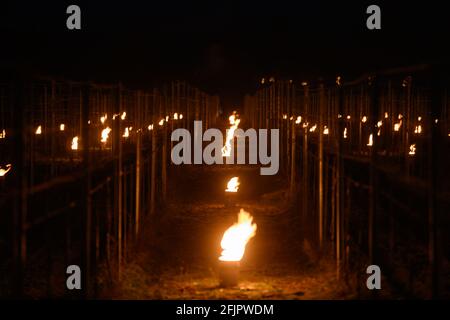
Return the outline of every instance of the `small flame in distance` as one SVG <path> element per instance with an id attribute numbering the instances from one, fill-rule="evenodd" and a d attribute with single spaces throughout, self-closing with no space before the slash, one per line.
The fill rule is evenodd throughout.
<path id="1" fill-rule="evenodd" d="M 220 261 L 240 261 L 245 253 L 245 248 L 249 240 L 254 237 L 256 233 L 257 225 L 253 223 L 253 217 L 247 212 L 243 209 L 240 209 L 238 216 L 238 221 L 226 230 L 221 241 L 222 254 L 219 258 Z"/>
<path id="2" fill-rule="evenodd" d="M 76 136 L 72 139 L 71 148 L 73 150 L 78 150 L 78 138 L 79 140 L 78 136 Z"/>
<path id="3" fill-rule="evenodd" d="M 416 134 L 421 134 L 422 132 L 422 127 L 420 124 L 416 126 L 414 132 Z"/>
<path id="4" fill-rule="evenodd" d="M 111 128 L 107 127 L 108 128 L 103 129 L 101 135 L 101 141 L 102 143 L 106 143 L 108 141 L 109 135 L 111 131 Z"/>
<path id="5" fill-rule="evenodd" d="M 411 144 L 410 147 L 409 155 L 414 156 L 416 153 L 416 146 L 415 144 Z"/>
<path id="6" fill-rule="evenodd" d="M 367 145 L 368 146 L 373 146 L 373 134 L 370 134 L 369 139 Z"/>
<path id="7" fill-rule="evenodd" d="M 0 167 L 0 177 L 3 177 L 11 170 L 12 166 L 11 164 L 7 164 L 6 167 L 6 169 L 5 169 L 2 167 Z"/>
<path id="8" fill-rule="evenodd" d="M 130 129 L 127 127 L 126 127 L 123 135 L 122 136 L 122 137 L 127 138 L 129 137 L 130 133 Z"/>
<path id="9" fill-rule="evenodd" d="M 237 192 L 240 184 L 239 179 L 238 177 L 234 177 L 230 179 L 227 184 L 227 188 L 224 190 L 227 192 Z"/>
<path id="10" fill-rule="evenodd" d="M 238 128 L 240 121 L 241 120 L 237 118 L 236 112 L 232 112 L 234 113 L 229 117 L 230 128 L 227 131 L 225 146 L 222 149 L 222 156 L 225 157 L 229 157 L 231 154 L 231 149 L 232 145 L 231 144 L 233 140 L 235 130 Z"/>

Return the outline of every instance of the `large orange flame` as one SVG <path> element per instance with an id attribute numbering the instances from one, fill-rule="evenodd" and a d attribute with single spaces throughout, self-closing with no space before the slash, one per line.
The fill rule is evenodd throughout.
<path id="1" fill-rule="evenodd" d="M 240 209 L 238 216 L 238 222 L 234 224 L 226 230 L 221 241 L 222 253 L 218 260 L 225 261 L 240 261 L 245 253 L 245 248 L 249 240 L 256 235 L 257 224 L 252 223 L 253 217 L 247 212 L 243 209 Z"/>

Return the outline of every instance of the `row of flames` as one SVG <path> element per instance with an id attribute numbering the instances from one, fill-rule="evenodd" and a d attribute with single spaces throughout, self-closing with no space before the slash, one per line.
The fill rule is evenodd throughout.
<path id="1" fill-rule="evenodd" d="M 101 135 L 101 140 L 100 138 L 101 143 L 105 144 L 108 142 L 109 136 L 112 131 L 112 129 L 108 126 L 102 130 Z M 124 131 L 122 135 L 123 138 L 128 138 L 133 128 L 132 126 L 128 127 L 125 127 Z M 170 121 L 171 117 L 167 115 L 165 118 L 161 118 L 158 123 L 159 126 L 162 126 Z M 174 113 L 172 117 L 172 120 L 182 120 L 183 118 L 183 114 L 179 113 Z M 102 124 L 104 124 L 107 119 L 107 114 L 106 114 L 100 118 Z M 147 131 L 152 131 L 154 128 L 154 124 L 152 123 L 147 126 Z M 121 114 L 121 119 L 125 121 L 126 113 L 127 112 L 125 112 Z M 117 114 L 116 114 L 112 116 L 113 120 L 119 115 Z M 141 131 L 144 129 L 139 129 L 135 131 L 137 132 Z"/>
<path id="2" fill-rule="evenodd" d="M 318 124 L 313 124 L 311 127 L 308 122 L 302 122 L 302 116 L 293 117 L 292 115 L 289 119 L 293 121 L 295 117 L 295 124 L 299 124 L 302 123 L 302 127 L 307 129 L 309 125 L 310 126 L 309 131 L 311 132 L 315 132 Z M 398 114 L 397 121 L 393 123 L 393 130 L 396 132 L 400 131 L 403 121 L 403 114 Z M 414 134 L 422 134 L 422 123 L 421 125 L 422 117 L 419 115 L 417 119 L 418 123 L 414 128 Z M 383 120 L 378 120 L 376 126 L 378 128 L 377 135 L 380 136 L 382 131 L 380 129 L 383 124 Z M 329 134 L 328 128 L 325 124 L 323 131 L 324 136 Z M 367 122 L 368 118 L 367 116 L 362 116 L 361 121 L 363 124 Z M 344 128 L 344 138 L 347 138 L 346 134 L 347 132 L 347 128 Z M 284 114 L 282 119 L 286 120 L 288 119 L 288 115 Z M 349 120 L 351 119 L 351 115 L 347 115 L 345 119 Z M 385 114 L 385 120 L 389 117 L 387 112 Z M 440 121 L 437 119 L 434 120 L 436 124 Z M 338 115 L 338 118 L 342 118 L 342 115 Z M 450 133 L 447 135 L 450 136 Z"/>
<path id="3" fill-rule="evenodd" d="M 109 136 L 112 130 L 109 126 L 102 129 L 100 136 L 100 142 L 104 144 L 108 143 Z M 73 150 L 78 150 L 79 136 L 72 137 L 71 148 Z M 127 139 L 134 127 L 125 127 L 122 137 Z M 122 120 L 126 119 L 127 114 L 125 111 L 120 114 L 115 114 L 111 117 L 114 121 L 118 116 Z M 34 131 L 35 135 L 42 135 L 43 131 L 42 125 L 38 125 Z M 171 117 L 167 116 L 163 118 L 158 122 L 159 126 L 163 126 L 165 122 L 169 122 L 170 118 Z M 175 120 L 183 120 L 183 114 L 174 113 L 172 119 Z M 100 117 L 100 123 L 104 125 L 108 118 L 108 114 L 105 114 Z M 6 139 L 6 130 L 2 129 L 0 132 L 0 139 Z M 59 131 L 66 131 L 66 125 L 62 122 L 59 126 Z M 154 128 L 154 124 L 150 124 L 146 127 L 151 132 Z M 88 124 L 92 123 L 89 119 Z M 143 129 L 139 129 L 139 131 Z"/>
<path id="4" fill-rule="evenodd" d="M 295 119 L 295 124 L 302 124 L 302 127 L 306 130 L 309 126 L 309 132 L 315 132 L 317 128 L 317 123 L 310 126 L 308 122 L 302 122 L 302 117 L 298 115 Z M 396 132 L 400 131 L 403 121 L 403 114 L 398 114 L 397 118 L 397 122 L 394 123 L 393 130 Z M 414 128 L 414 133 L 419 135 L 423 133 L 422 124 L 421 125 L 422 117 L 419 115 L 417 119 L 418 123 Z M 381 128 L 383 125 L 383 120 L 379 120 L 376 124 L 377 129 L 377 136 L 381 136 Z M 416 144 L 412 144 L 409 146 L 409 150 L 408 154 L 412 156 L 416 154 Z M 366 146 L 373 147 L 373 132 L 369 136 Z M 344 140 L 348 138 L 348 131 L 347 127 L 344 127 L 342 135 Z M 323 127 L 323 135 L 329 135 L 329 129 L 326 124 Z M 366 123 L 369 117 L 365 116 L 362 116 L 361 121 L 362 123 Z M 386 111 L 383 118 L 388 119 L 389 115 Z M 283 119 L 287 120 L 288 116 L 284 113 Z M 350 121 L 351 116 L 347 114 L 346 119 Z M 294 116 L 292 116 L 288 119 L 294 120 Z M 435 119 L 435 123 L 438 124 L 438 119 Z M 343 118 L 339 113 L 338 118 Z M 450 133 L 447 135 L 450 136 Z"/>
<path id="5" fill-rule="evenodd" d="M 171 120 L 183 120 L 183 114 L 179 113 L 174 113 L 171 118 L 169 115 L 161 119 L 158 123 L 160 127 L 167 123 Z M 100 142 L 104 144 L 108 142 L 109 137 L 112 130 L 109 126 L 102 129 L 100 136 Z M 0 177 L 3 177 L 10 172 L 12 168 L 12 164 L 7 164 L 4 166 L 0 167 Z M 70 146 L 71 150 L 79 150 L 79 136 L 74 136 L 71 141 Z M 124 112 L 112 115 L 112 121 L 119 117 L 122 120 L 126 120 L 127 114 L 125 110 Z M 122 137 L 124 138 L 128 138 L 134 127 L 125 127 Z M 43 125 L 38 125 L 34 130 L 34 135 L 42 135 L 44 130 Z M 101 124 L 105 125 L 110 116 L 106 113 L 99 118 Z M 0 129 L 0 139 L 7 139 L 7 134 L 6 129 Z M 63 132 L 67 130 L 66 124 L 60 122 L 59 127 L 59 131 Z M 148 131 L 152 131 L 154 128 L 154 124 L 149 124 L 147 127 Z M 90 119 L 87 124 L 91 124 Z M 140 131 L 143 129 L 139 129 L 136 131 Z"/>
<path id="6" fill-rule="evenodd" d="M 224 233 L 220 245 L 221 243 L 222 252 L 219 258 L 220 261 L 240 261 L 244 255 L 246 246 L 250 239 L 255 236 L 256 232 L 257 226 L 253 221 L 253 218 L 250 213 L 241 208 L 238 214 L 237 222 L 228 228 Z M 225 144 L 222 150 L 222 157 L 229 157 L 231 154 L 232 143 L 236 129 L 238 128 L 240 121 L 235 110 L 229 118 L 230 127 L 227 131 Z M 227 193 L 237 193 L 240 185 L 239 177 L 232 177 L 227 183 L 225 191 Z"/>

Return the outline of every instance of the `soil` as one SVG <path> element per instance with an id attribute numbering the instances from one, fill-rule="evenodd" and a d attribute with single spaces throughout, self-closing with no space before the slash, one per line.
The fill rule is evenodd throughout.
<path id="1" fill-rule="evenodd" d="M 332 257 L 319 257 L 311 244 L 302 236 L 303 228 L 299 224 L 298 214 L 292 208 L 287 187 L 287 182 L 276 176 L 259 176 L 259 168 L 232 166 L 172 168 L 170 191 L 166 208 L 153 217 L 149 217 L 145 225 L 147 229 L 131 257 L 123 267 L 120 281 L 102 293 L 102 298 L 119 299 L 350 299 L 356 296 L 342 281 L 337 280 L 335 266 Z M 238 212 L 242 208 L 251 213 L 257 226 L 256 236 L 248 243 L 244 257 L 240 264 L 239 285 L 226 289 L 220 286 L 219 272 L 220 241 L 224 231 L 236 221 Z M 238 193 L 231 195 L 224 192 L 228 179 L 238 175 L 241 184 Z"/>

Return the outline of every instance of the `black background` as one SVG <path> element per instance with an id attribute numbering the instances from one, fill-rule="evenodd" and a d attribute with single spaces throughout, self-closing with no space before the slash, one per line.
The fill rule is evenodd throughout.
<path id="1" fill-rule="evenodd" d="M 444 315 L 447 304 L 442 301 L 268 301 L 188 301 L 64 301 L 54 302 L 50 301 L 6 302 L 1 303 L 2 310 L 20 318 L 36 317 L 38 314 L 51 319 L 70 319 L 99 318 L 104 319 L 110 317 L 117 319 L 222 319 L 325 319 L 379 319 L 395 317 L 402 319 L 407 319 L 420 317 L 425 318 L 433 318 L 439 315 Z M 230 316 L 215 314 L 211 314 L 206 318 L 200 315 L 188 315 L 180 316 L 176 314 L 177 308 L 185 304 L 189 306 L 204 306 L 219 309 L 221 304 L 250 304 L 273 305 L 274 315 L 250 315 Z"/>
<path id="2" fill-rule="evenodd" d="M 128 86 L 148 87 L 170 79 L 187 80 L 210 93 L 220 94 L 225 107 L 240 103 L 243 94 L 254 91 L 260 77 L 270 75 L 297 80 L 342 75 L 344 79 L 354 78 L 362 73 L 380 69 L 424 63 L 447 62 L 449 56 L 450 24 L 445 1 L 311 1 L 135 1 L 43 1 L 2 1 L 0 29 L 2 42 L 0 58 L 0 67 L 40 74 L 62 76 L 70 79 L 109 82 L 121 81 Z M 66 29 L 66 7 L 74 3 L 81 7 L 82 31 Z M 374 3 L 381 7 L 382 30 L 371 30 L 366 29 L 366 7 Z"/>

